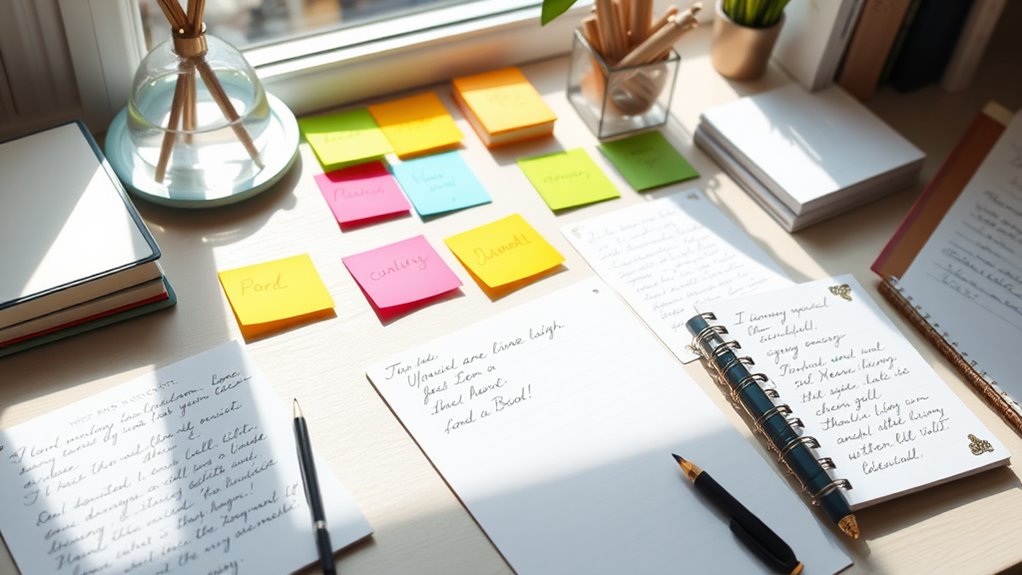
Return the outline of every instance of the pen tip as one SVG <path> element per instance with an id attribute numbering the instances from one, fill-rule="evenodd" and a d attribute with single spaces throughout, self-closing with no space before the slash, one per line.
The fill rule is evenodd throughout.
<path id="1" fill-rule="evenodd" d="M 792 569 L 792 570 L 789 575 L 800 575 L 804 570 L 804 564 L 800 562 Z"/>
<path id="2" fill-rule="evenodd" d="M 672 453 L 672 457 L 674 458 L 676 462 L 680 464 L 684 461 L 686 461 L 682 457 L 676 454 Z"/>
<path id="3" fill-rule="evenodd" d="M 860 534 L 856 519 L 853 515 L 848 515 L 839 520 L 839 528 L 845 533 L 854 539 L 858 539 Z"/>
<path id="4" fill-rule="evenodd" d="M 297 418 L 298 417 L 302 417 L 302 412 L 299 404 L 297 398 L 293 398 L 293 416 Z"/>

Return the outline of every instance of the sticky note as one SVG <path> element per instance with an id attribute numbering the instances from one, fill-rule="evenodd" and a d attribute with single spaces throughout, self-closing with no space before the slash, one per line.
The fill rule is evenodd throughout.
<path id="1" fill-rule="evenodd" d="M 487 287 L 496 288 L 537 275 L 564 262 L 564 257 L 517 213 L 502 219 L 447 238 L 445 243 L 468 270 Z"/>
<path id="2" fill-rule="evenodd" d="M 370 105 L 368 109 L 392 146 L 397 156 L 402 159 L 427 153 L 445 150 L 458 146 L 464 137 L 446 108 L 437 95 L 432 92 L 424 93 L 380 104 Z"/>
<path id="3" fill-rule="evenodd" d="M 699 177 L 699 174 L 679 152 L 668 142 L 661 132 L 651 131 L 622 139 L 603 143 L 598 147 L 625 180 L 636 190 L 640 191 Z"/>
<path id="4" fill-rule="evenodd" d="M 552 134 L 556 116 L 521 70 L 515 66 L 452 79 L 454 97 L 473 128 L 488 147 L 493 147 L 545 136 Z"/>
<path id="5" fill-rule="evenodd" d="M 384 309 L 425 300 L 455 289 L 462 285 L 461 281 L 441 258 L 426 239 L 422 235 L 354 255 L 342 258 L 343 263 L 377 309 Z"/>
<path id="6" fill-rule="evenodd" d="M 306 117 L 298 120 L 301 130 L 317 157 L 324 170 L 328 171 L 382 157 L 393 150 L 391 145 L 367 109 L 356 109 L 330 115 Z"/>
<path id="7" fill-rule="evenodd" d="M 619 191 L 584 150 L 579 148 L 567 151 L 517 160 L 522 170 L 550 208 L 554 211 L 619 197 Z"/>
<path id="8" fill-rule="evenodd" d="M 457 151 L 453 151 L 406 161 L 393 165 L 394 175 L 419 214 L 424 216 L 447 212 L 490 202 L 491 198 Z"/>
<path id="9" fill-rule="evenodd" d="M 315 179 L 337 222 L 343 225 L 408 212 L 411 207 L 401 191 L 397 182 L 382 162 L 376 161 L 318 175 Z"/>
<path id="10" fill-rule="evenodd" d="M 333 301 L 308 255 L 303 254 L 295 256 L 230 270 L 219 272 L 219 280 L 233 310 L 242 333 L 247 338 L 255 337 L 320 318 L 333 316 Z"/>

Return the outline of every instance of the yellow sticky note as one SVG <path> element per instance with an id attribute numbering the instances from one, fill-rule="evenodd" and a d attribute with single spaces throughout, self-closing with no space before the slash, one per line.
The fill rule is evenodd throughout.
<path id="1" fill-rule="evenodd" d="M 489 288 L 496 288 L 537 275 L 564 262 L 564 257 L 517 213 L 502 219 L 445 239 L 445 243 L 468 270 Z"/>
<path id="2" fill-rule="evenodd" d="M 303 323 L 315 319 L 333 315 L 333 301 L 308 255 L 303 254 L 296 256 L 230 270 L 219 272 L 218 277 L 233 310 L 243 335 L 247 338 L 261 335 Z"/>
<path id="3" fill-rule="evenodd" d="M 470 123 L 487 146 L 494 147 L 552 134 L 556 116 L 524 74 L 516 66 L 469 76 L 454 78 L 452 82 L 454 95 Z"/>
<path id="4" fill-rule="evenodd" d="M 431 91 L 416 95 L 384 103 L 369 106 L 368 109 L 391 144 L 397 156 L 402 159 L 422 154 L 454 148 L 462 141 L 463 135 L 450 114 L 437 95 Z"/>

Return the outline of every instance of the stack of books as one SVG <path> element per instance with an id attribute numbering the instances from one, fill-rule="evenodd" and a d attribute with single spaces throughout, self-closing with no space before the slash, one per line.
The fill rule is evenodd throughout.
<path id="1" fill-rule="evenodd" d="M 0 278 L 0 356 L 173 305 L 176 299 L 159 263 L 161 251 L 91 136 L 82 124 L 73 122 L 0 144 L 0 260 L 4 265 Z"/>
<path id="2" fill-rule="evenodd" d="M 787 230 L 793 232 L 890 193 L 914 185 L 926 155 L 836 85 L 811 94 L 797 84 L 790 84 L 770 91 L 746 97 L 709 109 L 702 114 L 694 138 L 696 144 L 708 154 Z"/>

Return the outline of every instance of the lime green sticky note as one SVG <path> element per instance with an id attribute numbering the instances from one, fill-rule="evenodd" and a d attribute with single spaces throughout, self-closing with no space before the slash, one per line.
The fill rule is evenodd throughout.
<path id="1" fill-rule="evenodd" d="M 530 181 L 553 211 L 620 197 L 619 191 L 584 150 L 581 148 L 518 160 L 518 164 Z"/>
<path id="2" fill-rule="evenodd" d="M 380 158 L 392 151 L 390 143 L 367 109 L 356 109 L 335 114 L 303 118 L 299 120 L 300 128 L 325 171 L 330 171 L 346 166 Z"/>
<path id="3" fill-rule="evenodd" d="M 635 190 L 640 191 L 699 177 L 699 174 L 689 163 L 666 139 L 659 131 L 651 131 L 634 136 L 601 144 L 599 148 L 622 176 Z"/>

